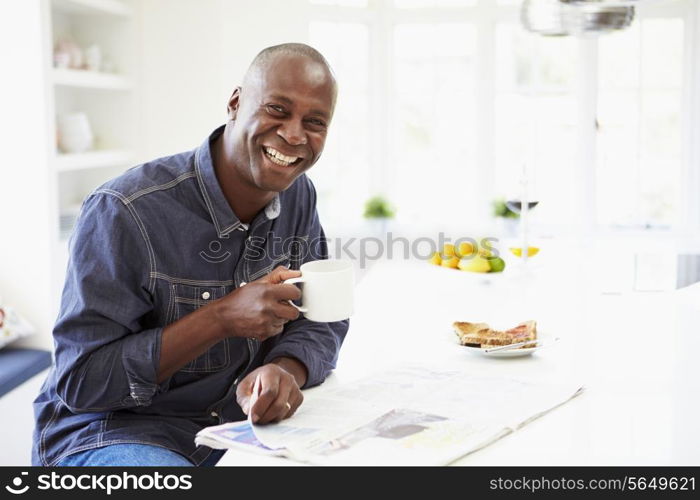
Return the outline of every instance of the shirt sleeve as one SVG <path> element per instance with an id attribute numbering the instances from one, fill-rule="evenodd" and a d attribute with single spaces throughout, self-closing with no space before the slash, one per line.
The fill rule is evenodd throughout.
<path id="1" fill-rule="evenodd" d="M 340 349 L 349 328 L 349 320 L 328 323 L 314 322 L 301 316 L 296 320 L 289 322 L 285 327 L 284 332 L 275 338 L 276 343 L 267 354 L 264 359 L 264 363 L 268 363 L 279 357 L 292 357 L 304 364 L 308 373 L 307 380 L 303 388 L 308 388 L 322 383 L 335 367 Z M 316 198 L 313 186 L 309 180 L 311 196 L 310 208 L 305 226 L 300 229 L 300 233 L 308 234 L 308 240 L 302 254 L 301 263 L 322 259 L 328 259 L 327 241 L 316 210 Z"/>
<path id="2" fill-rule="evenodd" d="M 70 410 L 76 413 L 113 410 L 148 405 L 158 389 L 157 372 L 160 355 L 162 328 L 142 328 L 143 318 L 153 311 L 153 296 L 150 287 L 150 268 L 153 262 L 144 228 L 132 206 L 117 193 L 97 192 L 85 201 L 70 242 L 70 255 L 59 315 L 53 331 L 56 353 L 57 394 Z"/>

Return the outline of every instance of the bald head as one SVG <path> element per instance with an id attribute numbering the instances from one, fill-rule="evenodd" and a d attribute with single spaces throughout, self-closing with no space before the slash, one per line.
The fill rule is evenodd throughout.
<path id="1" fill-rule="evenodd" d="M 286 43 L 268 47 L 259 52 L 255 57 L 248 68 L 244 77 L 243 84 L 244 88 L 253 84 L 257 84 L 269 70 L 274 70 L 281 57 L 303 57 L 315 63 L 319 72 L 324 73 L 323 77 L 330 77 L 333 85 L 333 105 L 337 96 L 337 84 L 334 73 L 328 62 L 320 52 L 311 46 L 301 43 Z"/>
<path id="2" fill-rule="evenodd" d="M 277 55 L 295 55 L 307 57 L 326 67 L 332 75 L 332 71 L 327 61 L 319 51 L 308 45 L 301 43 L 286 43 L 268 47 L 260 51 L 253 60 L 248 70 L 266 65 Z"/>

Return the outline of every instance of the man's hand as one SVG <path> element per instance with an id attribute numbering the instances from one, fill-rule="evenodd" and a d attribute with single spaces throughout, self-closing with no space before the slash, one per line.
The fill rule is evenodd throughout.
<path id="1" fill-rule="evenodd" d="M 212 304 L 214 308 L 214 313 L 226 336 L 248 337 L 263 341 L 282 332 L 286 322 L 296 319 L 299 314 L 298 310 L 289 304 L 286 300 L 298 300 L 301 296 L 301 292 L 296 286 L 291 284 L 287 285 L 283 284 L 285 280 L 302 275 L 299 271 L 295 271 L 279 266 L 267 275 L 240 288 Z"/>
<path id="2" fill-rule="evenodd" d="M 262 366 L 248 374 L 239 384 L 236 391 L 237 401 L 246 414 L 252 414 L 252 422 L 262 424 L 279 421 L 293 415 L 304 399 L 295 377 L 276 363 L 271 363 Z M 255 383 L 258 376 L 260 380 L 259 389 L 259 395 L 254 405 L 250 408 L 250 403 Z"/>
<path id="3" fill-rule="evenodd" d="M 282 332 L 286 322 L 297 318 L 299 313 L 287 300 L 297 300 L 302 294 L 296 286 L 281 284 L 287 279 L 300 276 L 300 271 L 293 271 L 280 266 L 267 275 L 236 290 L 226 296 L 198 309 L 193 312 L 166 326 L 163 330 L 157 380 L 161 383 L 190 361 L 225 338 L 233 336 L 248 337 L 263 340 Z M 300 372 L 305 378 L 304 373 L 292 366 L 292 373 Z"/>

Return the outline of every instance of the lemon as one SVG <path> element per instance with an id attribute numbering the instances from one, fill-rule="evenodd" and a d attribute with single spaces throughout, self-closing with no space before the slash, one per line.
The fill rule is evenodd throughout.
<path id="1" fill-rule="evenodd" d="M 490 271 L 493 272 L 501 272 L 503 271 L 505 267 L 505 263 L 503 259 L 499 257 L 493 257 L 488 259 L 487 259 L 490 266 Z"/>
<path id="2" fill-rule="evenodd" d="M 452 243 L 448 243 L 444 245 L 442 254 L 447 257 L 454 257 L 456 254 L 455 247 Z"/>
<path id="3" fill-rule="evenodd" d="M 457 268 L 460 261 L 459 257 L 442 255 L 441 258 L 442 259 L 441 264 L 442 267 L 455 268 Z"/>
<path id="4" fill-rule="evenodd" d="M 520 247 L 512 247 L 509 249 L 515 256 L 519 257 L 522 257 L 522 248 Z M 534 256 L 538 253 L 540 249 L 536 247 L 529 246 L 527 256 L 530 257 Z"/>
<path id="5" fill-rule="evenodd" d="M 480 256 L 476 256 L 472 258 L 464 258 L 459 261 L 458 268 L 463 271 L 477 272 L 484 273 L 489 272 L 491 269 L 488 260 Z"/>
<path id="6" fill-rule="evenodd" d="M 461 242 L 458 247 L 456 251 L 457 255 L 462 258 L 467 257 L 471 257 L 475 253 L 475 249 L 473 244 L 469 242 Z"/>
<path id="7" fill-rule="evenodd" d="M 487 258 L 492 256 L 493 255 L 491 249 L 487 248 L 480 248 L 479 251 L 479 256 Z"/>
<path id="8" fill-rule="evenodd" d="M 431 264 L 440 266 L 442 262 L 442 259 L 439 252 L 435 252 L 429 260 L 428 262 Z"/>

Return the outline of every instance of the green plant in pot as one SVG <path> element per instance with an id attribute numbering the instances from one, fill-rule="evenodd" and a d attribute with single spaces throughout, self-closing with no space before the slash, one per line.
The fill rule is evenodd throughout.
<path id="1" fill-rule="evenodd" d="M 501 198 L 493 200 L 492 205 L 493 212 L 494 217 L 508 219 L 519 219 L 519 214 L 511 210 L 507 205 L 505 199 Z"/>
<path id="2" fill-rule="evenodd" d="M 492 201 L 492 215 L 498 220 L 503 232 L 506 237 L 514 237 L 517 232 L 517 227 L 520 215 L 512 210 L 507 206 L 505 199 L 499 198 Z"/>
<path id="3" fill-rule="evenodd" d="M 386 233 L 387 224 L 389 219 L 393 218 L 395 214 L 395 210 L 388 201 L 387 199 L 382 196 L 375 196 L 366 201 L 363 216 L 370 221 L 380 233 Z"/>

